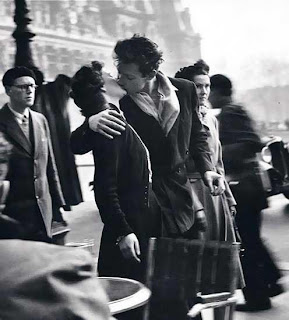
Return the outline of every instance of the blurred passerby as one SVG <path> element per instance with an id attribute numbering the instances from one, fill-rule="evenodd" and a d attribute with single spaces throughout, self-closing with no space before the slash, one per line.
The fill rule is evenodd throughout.
<path id="1" fill-rule="evenodd" d="M 232 83 L 228 77 L 218 74 L 211 77 L 211 93 L 209 99 L 213 108 L 219 109 L 220 113 L 218 114 L 220 138 L 223 150 L 223 159 L 228 181 L 233 181 L 231 188 L 237 203 L 237 208 L 236 221 L 242 241 L 242 245 L 244 249 L 244 255 L 242 258 L 242 264 L 246 285 L 243 291 L 246 302 L 244 305 L 238 305 L 236 310 L 245 311 L 252 311 L 265 310 L 271 308 L 271 304 L 270 297 L 282 293 L 283 290 L 278 280 L 281 276 L 279 271 L 262 240 L 260 235 L 262 218 L 261 210 L 268 207 L 265 191 L 264 192 L 259 174 L 259 170 L 256 155 L 262 149 L 262 143 L 254 127 L 253 121 L 243 107 L 234 103 L 232 99 Z"/>
<path id="2" fill-rule="evenodd" d="M 58 74 L 54 81 L 43 83 L 40 80 L 36 93 L 35 103 L 31 109 L 43 114 L 48 122 L 54 155 L 61 187 L 65 201 L 65 210 L 70 211 L 72 206 L 76 205 L 83 201 L 75 160 L 70 148 L 70 136 L 71 132 L 68 108 L 70 86 L 71 78 L 62 74 Z M 66 225 L 60 212 L 58 215 L 54 215 L 54 220 L 65 226 Z"/>
<path id="3" fill-rule="evenodd" d="M 51 146 L 50 135 L 48 125 L 44 116 L 30 109 L 34 102 L 36 85 L 34 72 L 25 67 L 15 67 L 7 71 L 3 77 L 3 83 L 6 93 L 9 97 L 9 102 L 2 107 L 0 111 L 0 131 L 4 133 L 7 140 L 13 146 L 9 160 L 9 165 L 7 179 L 10 183 L 10 189 L 6 200 L 6 204 L 3 214 L 15 219 L 19 222 L 25 231 L 27 240 L 45 241 L 50 242 L 52 235 L 51 227 L 53 212 L 52 208 L 59 208 L 64 205 L 64 201 L 55 164 L 53 151 Z"/>
<path id="4" fill-rule="evenodd" d="M 0 239 L 18 238 L 22 238 L 23 234 L 23 231 L 19 222 L 2 213 L 5 207 L 5 202 L 8 195 L 9 190 L 10 186 L 10 181 L 6 180 L 6 176 L 8 171 L 8 167 L 9 159 L 11 153 L 12 145 L 5 139 L 4 134 L 0 131 Z"/>

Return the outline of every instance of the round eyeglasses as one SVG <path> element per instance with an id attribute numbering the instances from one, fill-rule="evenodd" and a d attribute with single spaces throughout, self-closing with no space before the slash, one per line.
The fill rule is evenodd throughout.
<path id="1" fill-rule="evenodd" d="M 13 87 L 15 87 L 21 90 L 22 91 L 27 91 L 29 89 L 35 89 L 39 86 L 35 84 L 24 84 L 22 85 L 13 85 Z"/>

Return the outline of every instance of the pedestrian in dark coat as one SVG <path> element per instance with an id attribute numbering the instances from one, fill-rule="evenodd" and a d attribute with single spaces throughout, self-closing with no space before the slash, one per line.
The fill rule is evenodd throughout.
<path id="1" fill-rule="evenodd" d="M 71 132 L 70 123 L 67 106 L 69 99 L 70 82 L 71 80 L 69 77 L 59 74 L 54 81 L 43 84 L 38 87 L 35 103 L 32 108 L 35 111 L 42 113 L 46 118 L 48 122 L 51 135 L 51 139 L 57 168 L 61 186 L 66 204 L 65 210 L 70 211 L 71 207 L 76 205 L 83 201 L 75 160 L 70 148 L 70 136 Z M 62 221 L 61 217 L 59 217 L 58 221 Z"/>
<path id="2" fill-rule="evenodd" d="M 2 213 L 5 208 L 5 204 L 8 193 L 9 193 L 10 183 L 6 178 L 8 170 L 8 166 L 10 154 L 11 153 L 12 145 L 5 139 L 4 134 L 0 131 L 0 239 L 18 238 L 22 238 L 23 235 L 22 232 L 23 231 L 19 222 L 6 215 Z"/>
<path id="3" fill-rule="evenodd" d="M 226 77 L 222 75 L 215 75 L 211 77 L 211 93 L 209 98 L 213 108 L 221 109 L 218 116 L 220 135 L 220 140 L 222 144 L 224 164 L 228 179 L 233 183 L 231 188 L 237 203 L 237 208 L 236 223 L 241 237 L 244 254 L 241 260 L 245 279 L 246 286 L 243 290 L 246 302 L 246 305 L 237 305 L 237 310 L 244 311 L 254 311 L 263 310 L 271 308 L 270 297 L 282 293 L 283 289 L 277 280 L 282 276 L 261 237 L 261 229 L 262 215 L 261 210 L 268 207 L 266 196 L 262 186 L 256 154 L 261 151 L 262 145 L 261 141 L 254 127 L 254 123 L 247 112 L 242 106 L 235 104 L 232 100 L 232 85 L 230 80 Z"/>

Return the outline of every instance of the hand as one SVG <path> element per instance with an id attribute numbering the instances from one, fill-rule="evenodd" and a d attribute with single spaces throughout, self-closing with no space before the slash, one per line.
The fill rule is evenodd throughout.
<path id="1" fill-rule="evenodd" d="M 225 181 L 222 175 L 219 174 L 213 171 L 206 171 L 204 175 L 204 180 L 205 184 L 209 187 L 210 191 L 213 196 L 221 195 L 225 190 Z"/>
<path id="2" fill-rule="evenodd" d="M 124 237 L 119 243 L 119 247 L 121 251 L 121 252 L 126 259 L 133 259 L 137 262 L 140 263 L 140 258 L 137 256 L 140 256 L 140 247 L 139 242 L 135 234 L 133 233 L 131 233 Z"/>
<path id="3" fill-rule="evenodd" d="M 99 133 L 110 139 L 114 139 L 114 136 L 121 135 L 121 134 L 125 129 L 125 123 L 122 119 L 122 117 L 117 111 L 108 109 L 90 117 L 88 123 L 89 121 L 89 128 L 94 131 Z"/>
<path id="4" fill-rule="evenodd" d="M 197 211 L 196 214 L 195 222 L 198 229 L 198 230 L 203 232 L 206 231 L 208 227 L 207 220 L 204 210 L 199 210 L 201 211 Z"/>
<path id="5" fill-rule="evenodd" d="M 236 207 L 237 206 L 232 205 L 231 207 L 230 205 L 230 210 L 232 218 L 233 217 L 235 217 L 237 212 Z"/>

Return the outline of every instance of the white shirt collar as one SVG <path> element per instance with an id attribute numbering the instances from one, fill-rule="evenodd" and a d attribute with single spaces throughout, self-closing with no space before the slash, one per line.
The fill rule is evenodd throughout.
<path id="1" fill-rule="evenodd" d="M 13 114 L 17 120 L 18 121 L 21 123 L 22 123 L 24 117 L 27 117 L 25 118 L 29 119 L 29 108 L 26 108 L 23 114 L 20 113 L 16 111 L 11 107 L 10 103 L 7 103 L 8 107 Z"/>

